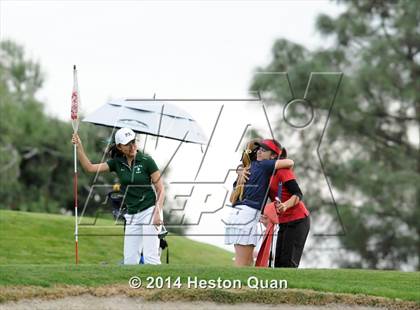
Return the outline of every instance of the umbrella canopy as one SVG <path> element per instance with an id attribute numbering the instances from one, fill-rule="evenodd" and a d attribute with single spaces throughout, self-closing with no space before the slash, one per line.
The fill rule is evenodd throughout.
<path id="1" fill-rule="evenodd" d="M 120 99 L 110 101 L 105 104 L 95 111 L 85 117 L 82 121 L 115 128 L 128 127 L 139 133 L 143 133 L 166 138 L 193 143 L 202 144 L 207 144 L 207 139 L 203 131 L 197 123 L 188 113 L 176 106 L 166 102 L 150 100 L 150 101 L 131 99 Z"/>

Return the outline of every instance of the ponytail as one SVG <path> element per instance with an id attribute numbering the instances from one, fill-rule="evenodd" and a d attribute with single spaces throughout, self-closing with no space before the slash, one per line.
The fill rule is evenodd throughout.
<path id="1" fill-rule="evenodd" d="M 282 159 L 287 158 L 287 151 L 285 147 L 282 147 L 281 149 L 281 153 L 279 157 L 279 159 Z"/>
<path id="2" fill-rule="evenodd" d="M 108 157 L 114 159 L 114 158 L 123 156 L 123 153 L 118 149 L 116 144 L 114 143 L 113 143 L 109 145 L 107 152 Z"/>
<path id="3" fill-rule="evenodd" d="M 275 145 L 277 146 L 280 151 L 280 154 L 277 154 L 277 152 L 274 152 L 272 151 L 273 156 L 275 154 L 278 158 L 279 159 L 283 159 L 287 158 L 287 151 L 285 147 L 282 147 L 280 143 L 276 140 L 272 140 Z"/>

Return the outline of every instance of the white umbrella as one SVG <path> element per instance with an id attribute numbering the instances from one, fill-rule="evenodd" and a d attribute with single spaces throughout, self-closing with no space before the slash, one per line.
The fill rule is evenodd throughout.
<path id="1" fill-rule="evenodd" d="M 95 111 L 85 117 L 82 121 L 115 128 L 128 127 L 139 133 L 143 133 L 191 143 L 203 144 L 207 144 L 207 139 L 203 131 L 197 123 L 187 112 L 172 104 L 163 101 L 131 99 L 117 99 L 108 102 Z"/>

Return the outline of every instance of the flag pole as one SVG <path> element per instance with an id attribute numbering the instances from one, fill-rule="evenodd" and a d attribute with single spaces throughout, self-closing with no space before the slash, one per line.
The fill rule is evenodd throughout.
<path id="1" fill-rule="evenodd" d="M 78 179 L 77 168 L 77 147 L 78 146 L 74 145 L 74 198 L 75 218 L 75 260 L 77 265 L 79 260 L 78 249 L 78 196 L 77 183 Z"/>
<path id="2" fill-rule="evenodd" d="M 75 261 L 77 265 L 79 261 L 78 242 L 78 186 L 77 157 L 77 146 L 78 145 L 74 144 L 74 177 L 73 181 L 74 199 L 75 221 Z M 73 131 L 74 134 L 77 134 L 78 130 L 79 121 L 78 116 L 78 110 L 80 99 L 78 90 L 77 77 L 77 72 L 75 64 L 73 70 L 73 90 L 71 100 L 71 115 Z"/>

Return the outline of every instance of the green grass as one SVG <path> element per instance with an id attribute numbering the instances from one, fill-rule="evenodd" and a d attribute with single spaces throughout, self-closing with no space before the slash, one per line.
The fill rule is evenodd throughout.
<path id="1" fill-rule="evenodd" d="M 59 215 L 0 210 L 0 265 L 9 264 L 73 264 L 75 260 L 74 217 Z M 122 260 L 123 246 L 123 226 L 114 224 L 113 220 L 98 219 L 95 225 L 86 225 L 94 222 L 94 218 L 84 218 L 82 223 L 79 227 L 79 250 L 80 264 L 117 264 Z M 195 264 L 199 262 L 206 265 L 231 265 L 233 254 L 214 246 L 197 242 L 180 236 L 167 236 L 170 252 L 170 264 Z M 166 257 L 166 250 L 164 250 L 162 263 Z"/>
<path id="2" fill-rule="evenodd" d="M 121 284 L 128 287 L 128 279 L 133 276 L 139 276 L 145 282 L 147 276 L 170 278 L 181 277 L 181 282 L 186 283 L 188 277 L 196 277 L 207 280 L 221 278 L 241 281 L 242 287 L 247 288 L 247 278 L 253 275 L 262 280 L 279 279 L 287 280 L 288 288 L 307 289 L 323 292 L 361 294 L 398 299 L 420 303 L 420 272 L 411 272 L 335 269 L 285 269 L 239 268 L 232 267 L 232 254 L 217 248 L 180 237 L 170 237 L 171 256 L 169 265 L 153 266 L 120 266 L 116 263 L 121 259 L 122 245 L 122 236 L 112 237 L 81 237 L 80 244 L 81 264 L 76 266 L 74 262 L 73 218 L 63 216 L 7 211 L 0 211 L 0 231 L 2 238 L 0 245 L 0 287 L 27 286 L 53 287 L 57 285 L 72 285 L 96 287 L 112 284 Z M 95 228 L 96 233 L 109 232 L 106 228 Z M 92 228 L 80 228 L 87 230 L 85 233 L 92 232 Z M 122 227 L 114 228 L 122 233 Z M 280 294 L 276 290 L 273 294 Z"/>
<path id="3" fill-rule="evenodd" d="M 239 268 L 216 266 L 207 266 L 198 264 L 192 265 L 184 265 L 140 266 L 86 265 L 0 265 L 0 286 L 29 285 L 49 287 L 58 284 L 69 285 L 98 286 L 112 284 L 123 284 L 128 286 L 128 279 L 133 276 L 138 276 L 147 284 L 146 277 L 150 276 L 155 277 L 172 278 L 181 277 L 181 282 L 186 283 L 188 277 L 196 277 L 207 280 L 220 278 L 233 280 L 240 279 L 243 287 L 247 288 L 247 279 L 251 276 L 256 276 L 260 279 L 285 279 L 288 283 L 288 288 L 310 289 L 315 291 L 371 295 L 420 302 L 420 273 L 409 273 L 393 271 L 347 270 L 319 269 L 321 270 L 305 269 L 298 270 L 292 269 L 285 269 Z"/>

